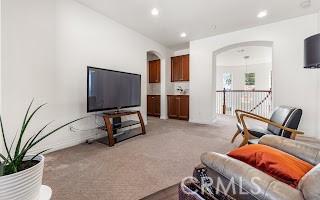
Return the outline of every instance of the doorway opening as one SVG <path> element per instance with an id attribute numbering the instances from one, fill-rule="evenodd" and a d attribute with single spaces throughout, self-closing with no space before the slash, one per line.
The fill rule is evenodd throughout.
<path id="1" fill-rule="evenodd" d="M 161 114 L 161 59 L 158 54 L 152 51 L 148 51 L 150 52 L 147 52 L 147 115 L 160 118 Z"/>
<path id="2" fill-rule="evenodd" d="M 269 117 L 273 109 L 272 98 L 272 42 L 248 42 L 229 46 L 216 51 L 214 55 L 216 77 L 215 86 L 215 94 L 216 113 L 219 115 L 235 115 L 235 110 L 239 109 L 257 114 L 265 117 Z"/>

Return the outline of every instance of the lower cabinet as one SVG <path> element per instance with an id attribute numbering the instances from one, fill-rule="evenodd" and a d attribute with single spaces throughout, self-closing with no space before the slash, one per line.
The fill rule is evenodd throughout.
<path id="1" fill-rule="evenodd" d="M 147 115 L 150 116 L 160 117 L 161 110 L 160 107 L 161 102 L 160 97 L 160 95 L 148 95 L 147 98 Z"/>
<path id="2" fill-rule="evenodd" d="M 172 119 L 178 119 L 185 120 L 189 120 L 189 96 L 187 95 L 169 95 L 167 96 L 168 102 L 168 117 Z"/>

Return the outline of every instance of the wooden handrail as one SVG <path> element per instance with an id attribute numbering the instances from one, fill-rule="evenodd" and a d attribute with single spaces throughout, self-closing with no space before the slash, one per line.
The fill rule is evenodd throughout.
<path id="1" fill-rule="evenodd" d="M 241 110 L 235 110 L 236 116 L 239 123 L 241 123 L 240 114 L 240 113 L 254 116 L 255 117 L 259 118 L 263 120 L 270 120 L 262 116 L 249 112 Z"/>
<path id="2" fill-rule="evenodd" d="M 271 92 L 272 91 L 268 92 L 266 97 L 265 98 L 260 101 L 262 102 L 260 102 L 249 111 L 250 113 L 257 109 L 260 105 L 262 105 L 270 96 L 271 98 Z"/>
<path id="3" fill-rule="evenodd" d="M 264 93 L 269 92 L 273 92 L 270 90 L 225 90 L 225 92 L 258 92 L 256 93 L 261 92 L 266 92 Z M 224 92 L 224 90 L 218 90 L 215 92 Z"/>
<path id="4" fill-rule="evenodd" d="M 219 109 L 221 105 L 222 110 L 218 111 L 221 114 L 225 114 L 230 113 L 230 111 L 235 109 L 239 109 L 251 112 L 255 112 L 257 109 L 257 111 L 260 115 L 267 116 L 269 115 L 271 111 L 271 107 L 269 106 L 272 96 L 272 91 L 270 90 L 229 90 L 223 89 L 225 90 L 217 90 L 217 102 L 217 106 Z M 231 114 L 232 116 L 234 113 Z M 229 104 L 231 103 L 232 105 Z"/>

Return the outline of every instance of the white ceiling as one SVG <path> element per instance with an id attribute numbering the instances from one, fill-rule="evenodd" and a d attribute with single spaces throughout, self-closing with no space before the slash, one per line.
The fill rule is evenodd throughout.
<path id="1" fill-rule="evenodd" d="M 274 22 L 303 15 L 314 13 L 320 10 L 320 0 L 311 0 L 311 6 L 307 8 L 303 8 L 299 5 L 305 0 L 76 0 L 79 2 L 128 27 L 172 49 L 177 50 L 187 47 L 189 41 L 238 30 L 255 26 Z M 268 10 L 269 15 L 265 18 L 259 20 L 256 16 L 260 10 Z M 152 16 L 150 13 L 153 7 L 158 8 L 160 12 L 159 16 Z M 187 32 L 187 38 L 180 38 L 180 32 Z M 216 28 L 211 28 L 216 25 Z"/>
<path id="2" fill-rule="evenodd" d="M 233 66 L 237 67 L 238 66 L 242 66 L 247 64 L 249 65 L 265 63 L 271 63 L 272 61 L 272 48 L 270 47 L 256 46 L 246 46 L 248 47 L 244 47 L 232 49 L 224 52 L 218 55 L 217 54 L 216 61 L 218 66 Z M 249 59 L 245 60 L 244 57 L 249 55 Z"/>

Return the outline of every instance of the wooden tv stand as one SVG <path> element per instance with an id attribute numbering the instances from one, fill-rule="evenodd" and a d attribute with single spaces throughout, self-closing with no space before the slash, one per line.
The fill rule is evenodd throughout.
<path id="1" fill-rule="evenodd" d="M 120 135 L 116 132 L 120 129 L 126 128 L 132 126 L 140 124 L 142 133 L 138 134 L 134 135 L 134 136 L 147 134 L 146 133 L 144 122 L 141 114 L 140 111 L 130 111 L 126 110 L 128 111 L 123 111 L 109 112 L 101 114 L 104 119 L 105 125 L 104 130 L 106 130 L 108 138 L 108 144 L 111 148 L 117 141 L 117 136 L 119 136 Z M 139 119 L 139 121 L 130 120 L 119 123 L 118 124 L 112 123 L 112 121 L 114 122 L 114 119 L 119 119 L 119 117 L 121 122 L 121 117 L 125 116 L 129 116 L 130 115 L 137 115 Z"/>

